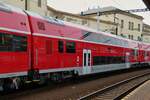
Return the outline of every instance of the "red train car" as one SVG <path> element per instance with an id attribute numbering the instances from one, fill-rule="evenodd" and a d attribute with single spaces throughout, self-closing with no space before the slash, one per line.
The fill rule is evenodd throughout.
<path id="1" fill-rule="evenodd" d="M 0 72 L 0 78 L 4 78 L 18 76 L 27 75 L 27 71 L 29 68 L 30 60 L 30 56 L 29 56 L 31 49 L 31 33 L 29 25 L 28 17 L 27 16 L 22 10 L 11 7 L 9 5 L 1 4 L 0 5 L 0 67 L 1 65 Z"/>
<path id="2" fill-rule="evenodd" d="M 20 10 L 5 4 L 0 4 L 0 67 L 0 85 L 3 90 L 4 87 L 8 88 L 12 87 L 18 88 L 20 80 L 28 82 L 27 80 L 33 81 L 39 79 L 43 79 L 50 78 L 54 80 L 58 80 L 62 78 L 74 75 L 84 75 L 103 72 L 117 70 L 125 69 L 138 66 L 149 65 L 150 59 L 150 45 L 146 43 L 131 40 L 116 36 L 111 34 L 98 31 L 81 26 L 69 23 L 56 19 L 48 17 L 44 17 L 30 12 Z"/>

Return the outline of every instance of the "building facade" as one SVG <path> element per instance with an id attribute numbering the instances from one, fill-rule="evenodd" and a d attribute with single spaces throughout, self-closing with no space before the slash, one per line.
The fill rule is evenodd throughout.
<path id="1" fill-rule="evenodd" d="M 144 43 L 145 42 L 150 43 L 150 25 L 146 24 L 143 24 L 143 33 L 142 34 Z"/>
<path id="2" fill-rule="evenodd" d="M 116 32 L 113 32 L 117 35 L 131 39 L 141 41 L 142 39 L 142 35 L 143 21 L 143 17 L 127 12 L 126 12 L 114 7 L 106 7 L 104 8 L 92 9 L 86 10 L 88 11 L 83 12 L 83 14 L 92 18 L 98 19 L 97 18 L 97 13 L 98 11 L 100 15 L 99 16 L 101 20 L 109 21 L 115 23 L 117 25 L 115 30 L 115 26 L 113 30 Z M 100 27 L 102 27 L 101 25 Z"/>
<path id="3" fill-rule="evenodd" d="M 53 17 L 69 22 L 76 24 L 83 25 L 97 30 L 97 20 L 94 18 L 86 16 L 82 16 L 78 14 L 74 14 L 61 11 L 55 9 L 48 6 L 48 13 L 47 15 L 51 17 Z M 99 27 L 100 25 L 99 30 L 112 33 L 116 31 L 113 29 L 116 29 L 117 24 L 116 24 L 113 22 L 105 20 L 100 20 Z"/>
<path id="4" fill-rule="evenodd" d="M 2 0 L 0 1 L 14 6 L 15 6 L 25 10 L 27 10 L 35 12 L 45 16 L 47 15 L 47 0 Z"/>

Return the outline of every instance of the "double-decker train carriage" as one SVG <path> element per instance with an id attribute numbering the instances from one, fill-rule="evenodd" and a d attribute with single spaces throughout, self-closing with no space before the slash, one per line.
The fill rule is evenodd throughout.
<path id="1" fill-rule="evenodd" d="M 128 68 L 149 65 L 150 59 L 150 45 L 147 43 L 140 42 L 127 39 L 113 35 L 109 33 L 102 32 L 92 29 L 78 25 L 76 25 L 56 19 L 48 17 L 44 17 L 37 14 L 26 11 L 24 11 L 6 4 L 0 3 L 0 84 L 2 90 L 6 88 L 18 88 L 20 82 L 29 82 L 33 81 L 42 80 L 49 78 L 53 80 L 58 80 L 67 77 L 75 75 L 84 75 L 103 72 L 117 70 L 126 69 Z"/>

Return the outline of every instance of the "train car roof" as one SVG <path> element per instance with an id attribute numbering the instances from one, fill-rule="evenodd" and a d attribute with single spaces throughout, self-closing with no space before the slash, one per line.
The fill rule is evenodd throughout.
<path id="1" fill-rule="evenodd" d="M 98 31 L 94 29 L 81 25 L 74 24 L 69 22 L 63 21 L 55 18 L 42 16 L 38 14 L 33 12 L 27 11 L 28 14 L 34 17 L 38 18 L 42 20 L 45 20 L 50 22 L 59 24 L 60 25 L 65 25 L 71 27 L 72 27 L 83 30 L 91 32 L 93 32 L 94 35 L 94 33 L 97 34 L 103 34 L 103 35 L 111 37 L 125 41 L 133 44 L 137 44 L 138 46 L 138 44 L 149 45 L 148 43 L 144 43 L 139 41 L 131 40 L 126 38 L 120 37 L 122 36 L 117 36 L 107 32 Z"/>
<path id="2" fill-rule="evenodd" d="M 31 33 L 30 30 L 28 19 L 27 15 L 26 14 L 22 9 L 6 4 L 2 2 L 0 2 L 0 21 L 1 19 L 0 24 L 0 30 L 15 32 L 20 33 L 24 33 L 28 34 Z"/>
<path id="3" fill-rule="evenodd" d="M 29 11 L 27 11 L 28 14 L 34 17 L 44 20 L 54 23 L 56 23 L 62 25 L 66 25 L 67 26 L 76 28 L 91 32 L 99 34 L 102 34 L 113 37 L 120 39 L 123 39 L 127 41 L 131 41 L 129 39 L 123 38 L 112 34 L 107 32 L 98 31 L 94 29 L 81 25 L 79 25 L 68 22 L 61 20 L 51 17 L 42 16 L 36 13 Z"/>

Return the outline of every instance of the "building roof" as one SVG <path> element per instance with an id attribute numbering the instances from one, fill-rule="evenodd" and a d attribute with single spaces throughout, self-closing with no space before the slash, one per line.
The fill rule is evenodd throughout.
<path id="1" fill-rule="evenodd" d="M 144 22 L 143 27 L 146 28 L 150 29 L 150 25 L 149 25 L 145 23 Z"/>
<path id="2" fill-rule="evenodd" d="M 47 6 L 48 10 L 49 12 L 49 10 L 58 14 L 66 15 L 76 17 L 77 18 L 89 20 L 96 21 L 98 21 L 94 18 L 93 18 L 86 16 L 82 16 L 78 14 L 75 14 L 62 11 L 58 10 L 55 9 L 49 6 Z M 118 25 L 115 23 L 110 21 L 100 20 L 100 22 L 114 25 Z"/>
<path id="3" fill-rule="evenodd" d="M 144 20 L 143 19 L 143 17 L 135 14 L 129 13 L 131 12 L 124 11 L 115 7 L 111 6 L 107 7 L 101 8 L 92 9 L 89 9 L 86 11 L 81 12 L 81 15 L 96 15 L 98 11 L 99 12 L 101 13 L 99 14 L 115 14 L 113 13 L 117 14 L 116 13 L 124 14 L 128 16 L 134 17 L 140 19 Z"/>
<path id="4" fill-rule="evenodd" d="M 143 0 L 143 1 L 147 7 L 149 10 L 150 8 L 150 0 Z"/>
<path id="5" fill-rule="evenodd" d="M 144 23 L 143 26 L 143 35 L 145 35 L 148 36 L 146 35 L 150 36 L 150 25 Z"/>

